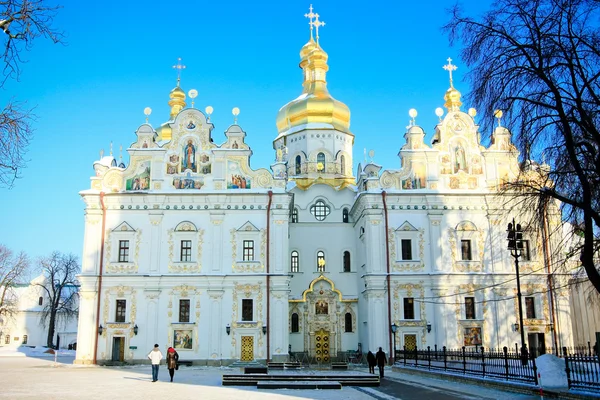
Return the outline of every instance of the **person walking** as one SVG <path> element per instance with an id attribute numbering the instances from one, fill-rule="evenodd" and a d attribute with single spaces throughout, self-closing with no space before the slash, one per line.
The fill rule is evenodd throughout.
<path id="1" fill-rule="evenodd" d="M 178 367 L 177 363 L 179 358 L 178 354 L 174 348 L 173 347 L 169 347 L 167 351 L 167 355 L 166 359 L 167 367 L 169 371 L 170 379 L 172 383 L 175 371 Z"/>
<path id="2" fill-rule="evenodd" d="M 369 351 L 367 355 L 367 360 L 369 368 L 369 373 L 375 374 L 375 368 L 376 364 L 377 364 L 375 355 L 370 351 Z"/>
<path id="3" fill-rule="evenodd" d="M 386 354 L 382 351 L 382 347 L 379 347 L 379 351 L 376 354 L 376 361 L 379 369 L 380 377 L 381 378 L 385 377 L 384 376 L 384 369 L 386 362 L 387 364 L 387 359 Z"/>
<path id="4" fill-rule="evenodd" d="M 152 382 L 156 382 L 158 379 L 158 374 L 160 362 L 163 358 L 163 355 L 159 348 L 159 344 L 155 344 L 153 349 L 148 355 L 148 359 L 152 360 L 151 361 L 152 367 Z"/>

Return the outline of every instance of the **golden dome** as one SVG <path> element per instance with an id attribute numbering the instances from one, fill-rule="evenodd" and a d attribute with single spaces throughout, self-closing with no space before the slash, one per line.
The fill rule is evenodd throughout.
<path id="1" fill-rule="evenodd" d="M 171 107 L 170 118 L 174 119 L 177 114 L 186 106 L 185 100 L 186 96 L 184 91 L 179 87 L 179 81 L 178 84 L 174 89 L 172 89 L 169 96 L 171 100 L 167 103 Z"/>
<path id="2" fill-rule="evenodd" d="M 449 111 L 459 111 L 462 104 L 461 100 L 461 93 L 451 86 L 446 92 L 444 99 L 446 101 L 444 105 Z"/>
<path id="3" fill-rule="evenodd" d="M 334 99 L 329 93 L 327 89 L 326 73 L 328 69 L 327 61 L 328 57 L 327 53 L 312 39 L 302 47 L 300 54 L 301 60 L 299 65 L 303 72 L 304 78 L 302 95 L 283 106 L 279 111 L 276 122 L 279 134 L 286 133 L 294 127 L 310 124 L 319 124 L 322 129 L 323 124 L 349 134 L 350 118 L 350 110 L 345 104 Z"/>

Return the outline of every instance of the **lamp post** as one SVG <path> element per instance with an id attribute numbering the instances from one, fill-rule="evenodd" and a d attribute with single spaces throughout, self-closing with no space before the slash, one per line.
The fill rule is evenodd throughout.
<path id="1" fill-rule="evenodd" d="M 394 323 L 392 323 L 391 328 L 392 335 L 393 341 L 393 354 L 390 361 L 391 361 L 392 366 L 394 364 L 396 356 L 396 345 L 395 343 L 396 333 L 398 326 Z"/>
<path id="2" fill-rule="evenodd" d="M 514 218 L 511 224 L 509 222 L 507 232 L 508 248 L 512 257 L 514 257 L 515 261 L 517 290 L 519 319 L 519 328 L 521 339 L 521 359 L 522 365 L 527 365 L 528 361 L 528 350 L 525 343 L 523 319 L 522 304 L 522 299 L 520 287 L 519 267 L 518 260 L 521 255 L 521 252 L 523 248 L 523 242 L 522 229 L 520 224 L 515 224 Z"/>

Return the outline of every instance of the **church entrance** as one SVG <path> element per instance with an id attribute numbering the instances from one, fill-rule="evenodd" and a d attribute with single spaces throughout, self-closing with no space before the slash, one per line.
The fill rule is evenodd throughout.
<path id="1" fill-rule="evenodd" d="M 330 340 L 329 332 L 323 329 L 315 332 L 314 341 L 314 353 L 313 355 L 318 363 L 325 363 L 329 362 L 330 358 Z"/>
<path id="2" fill-rule="evenodd" d="M 405 334 L 404 337 L 404 344 L 405 350 L 410 351 L 414 351 L 416 348 L 417 342 L 416 344 L 417 339 L 415 334 Z"/>
<path id="3" fill-rule="evenodd" d="M 253 361 L 254 359 L 254 337 L 252 336 L 242 336 L 241 339 L 241 361 Z"/>
<path id="4" fill-rule="evenodd" d="M 117 361 L 121 362 L 124 361 L 124 337 L 113 337 L 112 357 L 111 360 L 113 361 Z"/>

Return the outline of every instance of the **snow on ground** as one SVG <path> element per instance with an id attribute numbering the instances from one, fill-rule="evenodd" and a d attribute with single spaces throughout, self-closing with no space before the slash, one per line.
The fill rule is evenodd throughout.
<path id="1" fill-rule="evenodd" d="M 54 358 L 55 354 L 55 351 L 46 347 L 40 346 L 30 347 L 32 346 L 20 346 L 16 347 L 12 346 L 7 346 L 3 347 L 0 347 L 0 357 L 50 357 Z M 75 357 L 76 351 L 70 350 L 59 349 L 57 356 L 68 356 Z"/>

